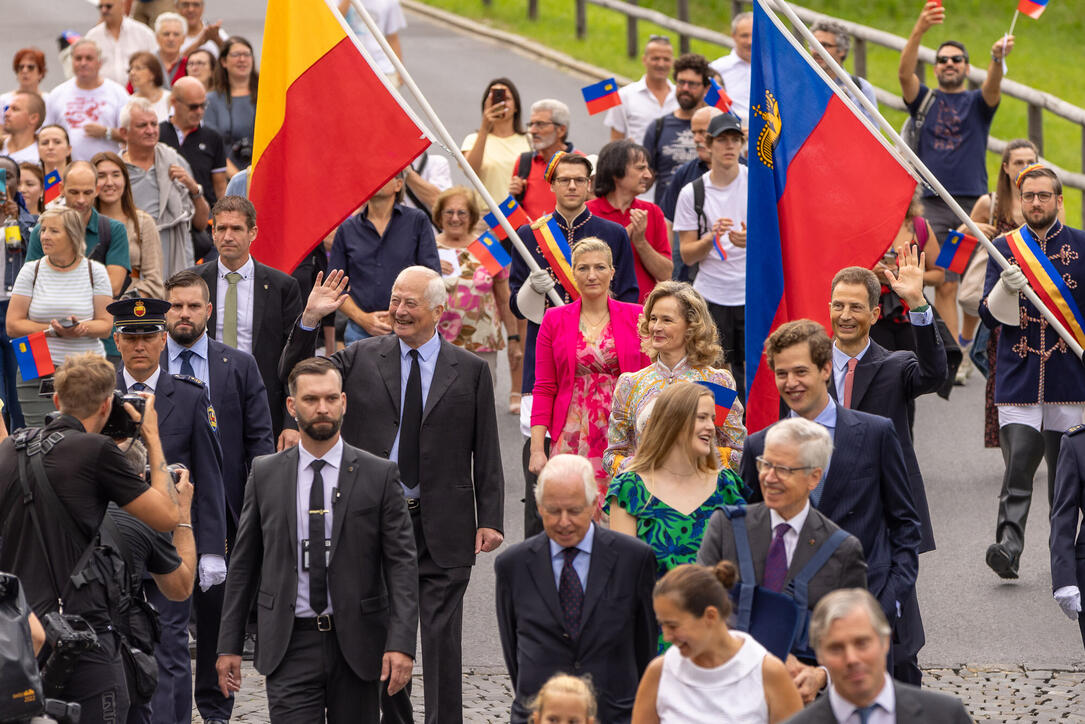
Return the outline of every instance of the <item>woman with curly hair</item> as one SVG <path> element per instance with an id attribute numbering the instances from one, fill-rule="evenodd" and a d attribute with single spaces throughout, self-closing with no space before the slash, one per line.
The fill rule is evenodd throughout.
<path id="1" fill-rule="evenodd" d="M 638 440 L 650 414 L 654 400 L 668 386 L 679 381 L 708 381 L 732 389 L 737 388 L 731 372 L 715 367 L 722 353 L 717 330 L 703 297 L 686 282 L 665 281 L 658 284 L 645 301 L 643 315 L 639 323 L 642 350 L 654 363 L 638 371 L 624 374 L 619 378 L 614 394 L 608 433 L 609 445 L 603 456 L 603 465 L 608 474 L 615 475 L 627 468 L 638 447 Z M 715 445 L 721 466 L 737 472 L 746 435 L 742 404 L 736 400 L 722 427 L 716 429 Z"/>

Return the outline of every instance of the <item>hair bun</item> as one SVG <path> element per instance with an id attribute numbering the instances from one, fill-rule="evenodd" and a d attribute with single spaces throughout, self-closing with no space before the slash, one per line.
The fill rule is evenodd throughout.
<path id="1" fill-rule="evenodd" d="M 715 565 L 713 572 L 719 582 L 727 589 L 731 589 L 738 580 L 738 571 L 735 565 L 729 560 L 722 560 Z"/>

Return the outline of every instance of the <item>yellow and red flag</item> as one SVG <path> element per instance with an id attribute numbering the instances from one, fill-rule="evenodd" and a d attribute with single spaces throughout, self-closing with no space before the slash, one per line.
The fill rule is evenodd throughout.
<path id="1" fill-rule="evenodd" d="M 313 247 L 429 145 L 423 132 L 367 61 L 329 0 L 269 0 L 265 25 L 253 153 L 247 194 L 258 210 L 260 233 L 251 246 L 253 255 L 262 262 L 289 273 Z"/>

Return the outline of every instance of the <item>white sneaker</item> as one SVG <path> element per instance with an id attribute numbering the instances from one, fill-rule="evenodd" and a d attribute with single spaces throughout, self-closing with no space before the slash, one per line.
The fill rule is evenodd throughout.
<path id="1" fill-rule="evenodd" d="M 960 386 L 965 385 L 966 380 L 970 377 L 975 368 L 970 356 L 971 344 L 962 349 L 963 357 L 962 361 L 957 370 L 955 381 L 955 385 Z"/>

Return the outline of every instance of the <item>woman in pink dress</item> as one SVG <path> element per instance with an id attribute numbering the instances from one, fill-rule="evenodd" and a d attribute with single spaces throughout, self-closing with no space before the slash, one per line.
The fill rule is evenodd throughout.
<path id="1" fill-rule="evenodd" d="M 587 238 L 577 243 L 572 250 L 572 275 L 581 298 L 571 304 L 549 310 L 544 317 L 536 342 L 536 375 L 533 393 L 529 470 L 537 475 L 548 458 L 545 447 L 548 433 L 552 441 L 550 454 L 573 453 L 589 459 L 594 467 L 600 494 L 597 500 L 596 520 L 602 520 L 601 506 L 607 487 L 607 477 L 602 465 L 602 456 L 607 447 L 607 425 L 615 384 L 620 373 L 635 371 L 650 363 L 641 348 L 637 327 L 641 306 L 610 299 L 609 288 L 614 272 L 610 247 L 599 239 Z"/>

